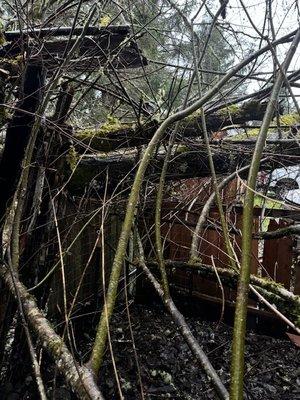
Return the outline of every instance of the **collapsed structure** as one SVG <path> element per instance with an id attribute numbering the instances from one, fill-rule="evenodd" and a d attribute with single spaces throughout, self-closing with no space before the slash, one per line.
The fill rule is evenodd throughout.
<path id="1" fill-rule="evenodd" d="M 0 200 L 0 218 L 4 218 L 8 207 L 16 200 L 15 193 L 22 197 L 26 188 L 18 239 L 22 281 L 36 297 L 39 308 L 47 307 L 51 315 L 64 315 L 66 303 L 74 314 L 82 306 L 90 306 L 107 288 L 101 284 L 106 274 L 107 282 L 120 234 L 128 193 L 145 147 L 162 122 L 150 117 L 143 108 L 145 118 L 133 124 L 123 122 L 111 117 L 99 128 L 89 128 L 76 131 L 68 124 L 68 116 L 74 100 L 72 77 L 65 78 L 61 84 L 52 116 L 44 121 L 41 117 L 45 111 L 44 99 L 52 79 L 58 84 L 57 69 L 65 67 L 72 71 L 84 73 L 105 67 L 108 74 L 116 69 L 145 67 L 147 61 L 134 41 L 127 26 L 79 28 L 64 27 L 4 33 L 5 42 L 0 51 L 1 96 L 4 104 L 6 82 L 21 73 L 22 81 L 18 80 L 19 94 L 12 116 L 2 116 L 2 123 L 7 125 L 0 166 L 0 176 L 3 193 Z M 171 152 L 166 177 L 169 183 L 162 206 L 161 230 L 169 279 L 175 289 L 217 305 L 224 301 L 231 308 L 235 300 L 237 273 L 228 268 L 230 264 L 221 228 L 219 211 L 215 205 L 207 149 L 203 139 L 200 114 L 196 112 L 179 123 L 175 144 Z M 277 199 L 268 199 L 268 193 L 263 193 L 267 202 L 257 204 L 253 224 L 252 257 L 252 281 L 263 291 L 266 297 L 282 307 L 295 325 L 299 326 L 299 299 L 300 287 L 298 225 L 300 214 L 296 208 L 275 207 Z M 244 181 L 255 143 L 255 137 L 247 137 L 247 132 L 260 124 L 267 108 L 260 95 L 238 105 L 226 104 L 221 107 L 206 107 L 205 114 L 215 169 L 218 176 L 225 179 L 220 187 L 235 252 L 240 255 L 242 200 Z M 171 131 L 170 129 L 159 144 L 145 176 L 144 196 L 136 222 L 144 239 L 146 263 L 156 271 L 157 265 L 153 248 L 153 197 L 164 163 L 167 151 L 166 147 Z M 260 169 L 269 172 L 280 166 L 297 164 L 299 155 L 299 134 L 297 125 L 292 116 L 292 123 L 282 126 L 283 136 L 268 139 Z M 136 278 L 136 239 L 133 235 L 128 246 L 126 268 L 127 278 Z M 252 300 L 249 307 L 258 322 L 257 316 L 270 319 L 271 315 L 259 310 L 258 302 Z M 201 217 L 202 221 L 196 244 L 197 259 L 191 259 L 190 248 Z M 9 324 L 13 305 L 8 301 L 0 319 Z M 24 157 L 34 135 L 32 153 L 34 162 L 27 166 Z M 16 184 L 27 167 L 29 171 L 25 189 Z M 137 296 L 145 292 L 145 279 L 137 282 Z M 13 286 L 8 272 L 3 272 L 3 279 L 12 292 Z M 62 355 L 55 347 L 52 352 L 55 359 Z M 28 306 L 28 314 L 37 306 L 32 301 Z M 271 233 L 279 228 L 283 232 L 281 237 Z M 58 266 L 63 266 L 63 285 Z M 21 285 L 20 290 L 26 300 L 27 292 Z M 114 203 L 116 189 L 122 193 Z M 226 288 L 222 291 L 217 274 Z"/>
<path id="2" fill-rule="evenodd" d="M 105 65 L 108 69 L 136 68 L 147 65 L 147 61 L 136 44 L 130 37 L 129 26 L 109 26 L 103 27 L 74 28 L 64 27 L 11 32 L 4 32 L 5 43 L 0 50 L 3 68 L 3 83 L 16 68 L 22 69 L 22 63 L 18 57 L 26 55 L 26 66 L 20 90 L 19 102 L 8 126 L 0 168 L 1 181 L 4 195 L 0 200 L 2 216 L 14 191 L 25 149 L 29 139 L 34 117 L 39 108 L 47 77 L 51 76 L 68 51 L 78 42 L 78 46 L 69 61 L 68 67 L 71 71 L 86 72 L 100 68 Z M 62 86 L 52 119 L 44 122 L 40 128 L 43 141 L 52 141 L 48 151 L 51 156 L 41 170 L 32 172 L 32 185 L 37 182 L 39 186 L 46 176 L 53 190 L 67 181 L 66 188 L 72 195 L 79 196 L 86 191 L 92 204 L 98 205 L 93 199 L 105 190 L 112 194 L 117 187 L 127 189 L 134 176 L 141 152 L 160 124 L 155 118 L 137 125 L 124 123 L 112 118 L 97 129 L 90 128 L 76 132 L 67 123 L 68 113 L 72 103 L 73 94 L 71 86 L 66 80 Z M 211 146 L 216 173 L 222 177 L 241 169 L 241 178 L 245 176 L 256 138 L 240 133 L 253 128 L 264 116 L 266 105 L 260 98 L 261 92 L 257 99 L 253 98 L 239 105 L 229 105 L 222 108 L 208 108 L 206 112 L 206 124 L 211 137 Z M 211 173 L 201 131 L 200 114 L 195 113 L 180 122 L 177 142 L 170 159 L 167 175 L 168 182 L 180 182 L 184 179 L 200 177 L 191 181 L 193 186 L 206 182 Z M 66 235 L 66 248 L 70 249 L 66 264 L 72 266 L 72 279 L 67 279 L 69 287 L 67 291 L 72 297 L 92 248 L 86 243 L 86 235 L 91 236 L 90 243 L 96 238 L 96 226 L 91 220 L 81 237 L 74 239 L 81 227 L 87 222 L 82 217 Z M 284 137 L 268 139 L 263 162 L 260 168 L 270 171 L 283 164 L 290 165 L 296 164 L 299 151 L 296 119 L 292 116 L 290 125 L 283 125 Z M 170 259 L 176 261 L 181 245 L 188 250 L 195 220 L 185 233 L 177 233 L 186 229 L 186 224 L 191 224 L 189 218 L 182 220 L 177 216 L 177 220 L 162 223 L 167 236 L 174 249 L 166 248 Z M 45 194 L 40 194 L 42 202 L 30 228 L 36 238 L 30 237 L 31 246 L 24 238 L 24 250 L 28 257 L 38 249 L 45 238 L 39 228 L 34 229 L 34 225 L 44 225 L 49 217 L 49 197 Z M 147 181 L 155 188 L 161 171 L 166 151 L 163 145 L 158 148 L 147 172 Z M 83 299 L 97 294 L 98 273 L 91 261 L 84 278 L 86 292 L 80 293 Z M 198 216 L 211 191 L 207 189 L 205 194 L 195 196 L 192 214 Z M 211 252 L 211 244 L 222 253 L 222 234 L 218 232 L 216 238 L 203 238 L 202 243 L 210 244 L 203 253 Z M 228 205 L 241 206 L 236 186 L 230 185 L 230 201 L 224 197 Z M 298 221 L 298 212 L 269 210 L 269 214 L 287 216 L 292 221 Z M 273 278 L 280 275 L 274 268 L 281 268 L 277 259 L 273 259 L 267 275 Z M 166 204 L 166 215 L 175 213 L 178 205 L 174 199 Z M 27 199 L 29 209 L 36 207 L 36 196 L 40 189 L 36 187 L 31 199 Z M 118 226 L 112 240 L 110 232 L 110 254 L 118 239 Z M 254 244 L 257 262 L 254 273 L 259 269 L 258 240 Z M 122 212 L 111 212 L 117 217 L 117 225 L 122 223 Z M 44 255 L 42 257 L 49 265 L 55 260 Z M 188 261 L 188 252 L 178 257 L 183 261 Z M 292 251 L 285 259 L 292 265 Z M 69 218 L 67 213 L 60 216 L 65 223 Z M 218 217 L 215 210 L 211 212 L 216 223 Z M 41 253 L 35 257 L 40 267 Z M 235 232 L 239 235 L 241 227 L 237 226 Z M 184 244 L 180 242 L 181 235 L 186 239 Z M 53 296 L 56 301 L 60 296 L 56 292 Z M 284 279 L 290 281 L 287 270 Z M 174 213 L 169 207 L 173 200 Z M 59 156 L 66 151 L 65 160 Z M 177 195 L 184 192 L 177 187 Z M 68 247 L 68 243 L 72 243 L 73 251 Z M 206 281 L 201 290 L 209 286 Z M 77 206 L 69 205 L 74 212 Z M 224 259 L 218 267 L 225 266 Z M 175 239 L 169 235 L 175 231 Z M 22 141 L 19 133 L 23 129 Z M 190 186 L 189 179 L 184 184 Z M 256 212 L 260 219 L 260 209 Z M 83 245 L 77 246 L 81 240 Z M 43 270 L 42 275 L 48 275 Z M 74 264 L 78 270 L 74 271 Z"/>

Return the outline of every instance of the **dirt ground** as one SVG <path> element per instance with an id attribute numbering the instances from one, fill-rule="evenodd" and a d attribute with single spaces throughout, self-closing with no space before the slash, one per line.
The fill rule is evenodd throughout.
<path id="1" fill-rule="evenodd" d="M 162 307 L 158 306 L 139 306 L 135 305 L 130 307 L 131 320 L 140 371 L 140 380 L 142 384 L 145 399 L 180 399 L 184 400 L 209 399 L 218 399 L 206 378 L 192 356 L 187 346 L 183 341 L 180 334 Z M 247 346 L 246 357 L 245 386 L 246 399 L 256 400 L 295 400 L 300 399 L 300 351 L 288 340 L 258 335 L 250 331 L 247 335 L 246 346 Z M 114 318 L 112 332 L 116 328 L 112 338 L 112 346 L 121 389 L 125 399 L 141 399 L 141 388 L 126 312 L 122 311 Z M 215 323 L 203 321 L 196 317 L 186 318 L 193 332 L 209 357 L 214 367 L 228 387 L 230 362 L 232 328 L 224 324 L 219 325 Z M 118 393 L 111 361 L 108 356 L 103 369 L 103 380 L 101 386 L 106 399 L 119 399 Z"/>
<path id="2" fill-rule="evenodd" d="M 131 304 L 130 308 L 131 326 L 139 365 L 138 369 L 125 306 L 120 308 L 114 316 L 111 327 L 111 341 L 116 368 L 118 372 L 119 386 L 125 400 L 137 400 L 141 399 L 154 400 L 160 399 L 203 400 L 217 399 L 213 390 L 172 321 L 161 305 L 139 305 Z M 300 350 L 287 339 L 259 335 L 248 331 L 246 345 L 245 400 L 300 400 Z M 229 384 L 230 348 L 232 328 L 225 324 L 205 321 L 194 315 L 187 318 L 187 322 L 226 386 Z M 35 382 L 29 362 L 27 366 L 28 374 L 26 379 L 20 380 L 15 376 L 15 384 L 8 380 L 0 389 L 0 400 L 34 400 L 39 398 L 36 391 Z M 87 360 L 90 350 L 86 343 L 92 343 L 98 317 L 86 314 L 85 319 L 79 318 L 74 326 L 75 331 L 83 342 L 77 342 L 74 351 L 75 357 Z M 49 399 L 54 400 L 73 400 L 74 396 L 66 388 L 61 378 L 54 379 L 55 374 L 52 363 L 44 359 L 43 377 L 47 386 Z M 107 350 L 106 359 L 101 371 L 100 385 L 106 400 L 120 399 L 109 350 Z M 17 355 L 14 361 L 24 366 L 21 358 Z M 143 388 L 144 397 L 141 396 L 141 384 Z"/>

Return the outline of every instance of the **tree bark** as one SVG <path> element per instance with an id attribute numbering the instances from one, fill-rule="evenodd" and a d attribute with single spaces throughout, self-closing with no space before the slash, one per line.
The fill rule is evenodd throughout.
<path id="1" fill-rule="evenodd" d="M 95 382 L 92 372 L 84 366 L 79 366 L 76 362 L 63 341 L 60 336 L 56 334 L 49 322 L 38 308 L 34 297 L 29 294 L 25 286 L 19 280 L 15 273 L 12 275 L 11 271 L 4 266 L 0 267 L 0 276 L 13 297 L 17 300 L 17 291 L 23 308 L 24 314 L 27 319 L 29 325 L 43 347 L 54 361 L 58 370 L 64 377 L 66 382 L 77 395 L 79 399 L 86 400 L 102 400 L 104 399 L 100 391 Z"/>

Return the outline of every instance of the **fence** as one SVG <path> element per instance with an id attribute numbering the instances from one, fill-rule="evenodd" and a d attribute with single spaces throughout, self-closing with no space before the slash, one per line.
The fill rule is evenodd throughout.
<path id="1" fill-rule="evenodd" d="M 251 273 L 260 276 L 272 279 L 294 293 L 300 295 L 300 269 L 298 258 L 300 251 L 299 240 L 295 235 L 276 239 L 257 240 L 254 235 L 262 230 L 269 232 L 285 227 L 300 219 L 300 212 L 295 210 L 255 207 L 253 222 L 253 236 L 251 250 Z M 162 238 L 164 245 L 164 256 L 167 260 L 188 262 L 193 233 L 203 206 L 211 192 L 210 188 L 201 193 L 197 200 L 192 201 L 195 195 L 193 181 L 186 187 L 179 189 L 180 196 L 172 200 L 164 201 L 162 208 Z M 220 304 L 223 300 L 222 292 L 219 284 L 205 277 L 193 268 L 173 268 L 169 274 L 169 279 L 172 286 L 189 296 L 196 297 L 206 304 L 217 305 L 214 309 L 216 316 L 220 315 Z M 204 228 L 199 237 L 199 257 L 202 264 L 222 268 L 229 268 L 229 261 L 226 249 L 218 210 L 215 205 L 210 211 Z M 237 203 L 243 190 L 235 180 L 223 193 L 223 202 L 234 250 L 239 260 L 241 259 L 241 235 L 243 211 L 242 205 Z M 260 304 L 252 298 L 249 302 L 249 311 L 253 316 L 251 326 L 269 324 L 270 319 L 274 319 L 273 314 L 261 310 Z M 227 309 L 234 309 L 234 303 L 236 296 L 236 289 L 224 285 L 223 290 Z M 147 231 L 153 242 L 153 218 L 149 217 L 145 223 Z M 154 246 L 148 246 L 148 253 L 150 258 L 155 256 Z M 195 186 L 205 187 L 204 179 L 199 186 L 199 179 Z"/>
<path id="2" fill-rule="evenodd" d="M 98 200 L 88 199 L 82 206 L 77 203 L 68 204 L 65 215 L 60 224 L 64 249 L 68 249 L 64 258 L 66 290 L 69 305 L 76 294 L 78 285 L 80 283 L 77 300 L 84 304 L 95 299 L 96 295 L 103 291 L 102 271 L 106 271 L 105 278 L 107 282 L 122 223 L 122 207 L 120 203 L 105 215 L 105 242 L 102 242 L 100 233 L 103 214 L 96 210 L 102 205 Z M 162 223 L 161 227 L 165 259 L 176 261 L 188 261 L 193 232 L 203 206 L 211 192 L 210 183 L 206 180 L 197 180 L 185 182 L 186 186 L 180 185 L 172 189 L 176 195 L 173 199 L 164 201 L 162 208 Z M 300 294 L 300 270 L 297 258 L 300 251 L 299 240 L 294 236 L 277 239 L 262 240 L 252 239 L 252 254 L 251 273 L 271 278 L 296 294 Z M 199 240 L 199 254 L 202 264 L 225 268 L 229 265 L 218 211 L 214 205 L 210 212 Z M 191 269 L 177 269 L 170 274 L 170 283 L 178 289 L 213 304 L 221 304 L 222 294 L 218 284 L 199 275 Z M 242 206 L 236 204 L 243 190 L 237 181 L 233 181 L 222 194 L 234 249 L 239 259 L 241 251 Z M 300 212 L 282 209 L 263 209 L 257 206 L 254 211 L 253 234 L 259 232 L 264 224 L 264 228 L 271 232 L 300 219 Z M 156 257 L 153 243 L 153 202 L 149 202 L 139 214 L 144 216 L 138 221 L 145 238 L 146 255 L 150 258 Z M 63 297 L 61 272 L 57 271 L 54 279 L 52 295 L 52 309 L 62 307 Z M 236 292 L 234 288 L 224 287 L 225 300 L 230 307 L 235 300 Z M 257 311 L 259 307 L 255 300 L 250 300 L 250 308 Z M 101 260 L 104 252 L 104 264 Z M 206 189 L 199 192 L 199 188 Z M 195 198 L 195 190 L 198 191 Z"/>

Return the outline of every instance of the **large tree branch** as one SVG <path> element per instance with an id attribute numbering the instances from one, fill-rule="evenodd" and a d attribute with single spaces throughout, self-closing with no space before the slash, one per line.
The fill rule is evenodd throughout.
<path id="1" fill-rule="evenodd" d="M 268 279 L 259 277 L 254 275 L 250 275 L 251 289 L 254 293 L 254 298 L 258 298 L 274 312 L 298 333 L 300 327 L 299 323 L 300 297 L 294 294 L 275 282 Z M 165 264 L 170 278 L 170 284 L 172 284 L 172 273 L 174 270 L 183 270 L 187 273 L 202 277 L 217 283 L 221 280 L 222 284 L 230 288 L 236 289 L 239 276 L 238 272 L 230 268 L 216 268 L 212 266 L 199 263 L 189 263 L 182 261 L 178 261 L 166 260 Z M 147 266 L 150 268 L 158 269 L 158 263 L 153 261 L 148 261 Z M 286 314 L 290 319 L 285 316 Z"/>
<path id="2" fill-rule="evenodd" d="M 278 296 L 299 310 L 300 308 L 300 296 L 294 294 L 280 285 L 274 281 L 251 274 L 250 279 L 251 284 L 252 284 Z M 215 270 L 212 266 L 196 262 L 191 263 L 182 261 L 178 261 L 166 260 L 166 267 L 171 268 L 175 268 L 181 270 L 185 270 L 194 271 L 203 276 L 216 280 L 216 275 Z M 217 271 L 221 279 L 225 282 L 231 282 L 235 287 L 237 282 L 239 274 L 238 272 L 230 268 L 219 268 L 218 266 Z M 150 267 L 157 267 L 157 263 L 153 261 L 150 261 L 146 264 Z"/>
<path id="3" fill-rule="evenodd" d="M 137 127 L 133 124 L 125 124 L 117 123 L 111 124 L 107 123 L 102 126 L 102 128 L 79 131 L 74 135 L 76 139 L 90 146 L 92 150 L 103 151 L 109 151 L 120 148 L 138 146 L 147 143 L 152 137 L 159 125 L 158 121 L 153 120 L 146 123 L 141 127 Z M 257 120 L 262 120 L 266 107 L 266 103 L 261 103 L 258 101 L 250 101 L 238 106 L 233 106 L 222 109 L 216 112 L 207 114 L 206 119 L 207 131 L 212 132 L 217 131 L 227 126 L 244 124 L 248 121 Z M 201 113 L 197 112 L 183 119 L 180 123 L 178 131 L 179 135 L 186 137 L 202 137 L 201 122 Z M 77 149 L 80 151 L 80 144 Z"/>
<path id="4" fill-rule="evenodd" d="M 89 155 L 82 158 L 73 176 L 69 186 L 70 190 L 74 192 L 80 192 L 92 182 L 104 187 L 107 177 L 109 178 L 109 187 L 112 187 L 126 177 L 126 183 L 131 182 L 138 167 L 139 155 L 139 151 L 133 148 L 131 151 L 103 153 L 94 156 Z M 206 177 L 211 175 L 208 160 L 207 152 L 205 146 L 202 142 L 195 142 L 194 149 L 183 146 L 179 146 L 170 159 L 166 176 L 167 181 L 195 177 Z M 246 165 L 250 162 L 255 141 L 247 141 L 245 145 L 226 142 L 217 142 L 218 144 L 212 147 L 213 158 L 216 174 L 229 174 Z M 271 170 L 283 165 L 292 165 L 299 162 L 300 148 L 295 140 L 283 143 L 279 146 L 271 145 L 265 149 L 265 156 L 269 157 L 269 161 L 263 163 L 264 170 Z M 145 175 L 156 182 L 161 172 L 166 154 L 165 149 L 161 149 L 152 160 Z"/>

